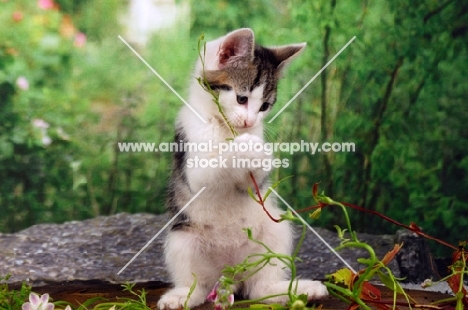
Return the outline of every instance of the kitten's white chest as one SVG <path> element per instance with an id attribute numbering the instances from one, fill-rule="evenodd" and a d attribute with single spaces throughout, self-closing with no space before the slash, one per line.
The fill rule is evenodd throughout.
<path id="1" fill-rule="evenodd" d="M 260 213 L 261 207 L 252 200 L 245 204 L 245 199 L 240 199 L 236 202 L 242 206 L 232 204 L 220 206 L 208 209 L 201 209 L 197 211 L 191 212 L 190 217 L 194 224 L 194 232 L 198 234 L 207 243 L 228 245 L 229 244 L 237 243 L 238 245 L 248 239 L 246 229 L 252 229 L 254 237 L 259 235 L 265 225 L 263 217 L 267 215 Z M 250 200 L 249 196 L 246 200 Z"/>

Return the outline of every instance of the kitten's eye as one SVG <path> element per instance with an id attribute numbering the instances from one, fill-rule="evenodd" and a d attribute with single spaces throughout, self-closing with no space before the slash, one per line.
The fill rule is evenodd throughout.
<path id="1" fill-rule="evenodd" d="M 210 87 L 212 90 L 229 91 L 232 89 L 229 85 L 221 84 L 222 85 L 214 84 L 210 84 Z"/>
<path id="2" fill-rule="evenodd" d="M 268 109 L 270 106 L 271 105 L 267 102 L 264 102 L 260 108 L 261 109 L 258 111 L 262 112 L 268 110 Z"/>
<path id="3" fill-rule="evenodd" d="M 237 98 L 237 102 L 240 104 L 244 104 L 247 103 L 248 99 L 248 97 L 246 96 L 239 96 L 238 94 Z"/>
<path id="4" fill-rule="evenodd" d="M 219 85 L 218 89 L 226 91 L 229 91 L 233 89 L 228 85 L 222 84 L 224 85 Z"/>

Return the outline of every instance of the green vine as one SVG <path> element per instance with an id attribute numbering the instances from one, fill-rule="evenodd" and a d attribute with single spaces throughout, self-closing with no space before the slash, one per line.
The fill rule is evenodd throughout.
<path id="1" fill-rule="evenodd" d="M 197 77 L 198 83 L 202 86 L 204 90 L 211 94 L 213 102 L 215 103 L 222 118 L 232 134 L 233 137 L 236 137 L 238 134 L 227 118 L 221 105 L 219 101 L 219 93 L 213 90 L 208 82 L 206 78 L 205 66 L 206 48 L 206 43 L 204 40 L 204 36 L 203 34 L 199 37 L 198 44 L 198 53 L 202 66 L 202 71 L 203 77 Z M 203 48 L 203 55 L 202 52 L 202 46 Z"/>

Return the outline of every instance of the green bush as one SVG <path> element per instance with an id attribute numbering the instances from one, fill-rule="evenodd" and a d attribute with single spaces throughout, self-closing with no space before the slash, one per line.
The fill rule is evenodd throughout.
<path id="1" fill-rule="evenodd" d="M 170 155 L 154 154 L 120 153 L 116 148 L 119 141 L 139 141 L 158 142 L 172 136 L 174 113 L 178 103 L 175 99 L 165 100 L 160 96 L 165 90 L 154 75 L 145 67 L 117 37 L 120 28 L 117 23 L 117 13 L 122 4 L 115 5 L 113 1 L 107 1 L 108 6 L 103 6 L 100 1 L 69 8 L 77 23 L 68 15 L 59 10 L 57 3 L 52 7 L 40 8 L 40 2 L 1 2 L 0 20 L 4 26 L 0 31 L 0 90 L 1 96 L 0 119 L 0 205 L 4 216 L 0 217 L 0 230 L 13 232 L 40 222 L 59 222 L 124 211 L 133 212 L 163 212 L 163 200 Z M 98 40 L 93 41 L 76 26 L 90 27 L 92 20 L 100 20 L 104 9 L 112 14 L 105 19 L 109 24 L 99 31 L 89 30 Z M 172 64 L 178 60 L 173 57 Z"/>
<path id="2" fill-rule="evenodd" d="M 259 43 L 266 45 L 307 41 L 307 48 L 288 68 L 279 86 L 279 97 L 272 116 L 355 35 L 356 39 L 272 124 L 267 124 L 267 138 L 277 142 L 354 142 L 357 150 L 353 153 L 275 154 L 289 160 L 290 167 L 275 171 L 273 178 L 277 180 L 293 175 L 289 182 L 282 182 L 280 191 L 290 204 L 298 208 L 310 206 L 310 185 L 320 180 L 326 194 L 388 215 L 402 222 L 414 221 L 428 233 L 455 243 L 466 236 L 467 219 L 463 215 L 468 207 L 468 144 L 466 128 L 468 117 L 465 106 L 468 90 L 465 78 L 468 72 L 467 6 L 462 0 L 440 4 L 436 1 L 426 1 L 413 5 L 404 0 L 362 3 L 335 1 L 213 1 L 191 1 L 190 19 L 183 24 L 156 34 L 146 47 L 134 47 L 185 98 L 193 64 L 197 56 L 197 40 L 202 32 L 210 39 L 239 27 L 252 27 Z M 166 181 L 170 168 L 170 153 L 123 153 L 116 149 L 117 142 L 172 142 L 174 116 L 182 104 L 128 48 L 117 36 L 125 36 L 125 29 L 119 24 L 128 5 L 126 1 L 45 0 L 35 1 L 1 1 L 0 4 L 0 106 L 0 207 L 3 215 L 0 219 L 0 231 L 15 231 L 38 222 L 75 220 L 117 212 L 163 212 Z M 375 233 L 392 232 L 395 228 L 353 211 L 350 216 L 358 229 Z M 339 214 L 332 211 L 321 217 L 322 226 L 344 225 Z"/>

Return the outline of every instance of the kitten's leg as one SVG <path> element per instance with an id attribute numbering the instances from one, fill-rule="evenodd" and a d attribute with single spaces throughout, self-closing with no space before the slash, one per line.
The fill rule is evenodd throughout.
<path id="1" fill-rule="evenodd" d="M 285 273 L 280 262 L 276 266 L 270 265 L 264 267 L 261 271 L 251 278 L 246 281 L 246 286 L 250 299 L 255 299 L 264 297 L 269 295 L 284 294 L 284 295 L 271 298 L 263 301 L 267 303 L 277 303 L 286 304 L 288 297 L 287 293 L 289 287 L 290 281 L 285 280 Z M 297 289 L 296 294 L 308 294 L 308 300 L 319 299 L 328 295 L 327 289 L 320 281 L 304 280 L 300 280 L 293 283 L 293 291 L 297 284 Z"/>
<path id="2" fill-rule="evenodd" d="M 210 274 L 205 274 L 208 270 L 204 270 L 203 266 L 197 266 L 197 263 L 200 259 L 197 254 L 198 244 L 196 237 L 192 234 L 181 231 L 175 231 L 169 233 L 166 243 L 165 255 L 167 267 L 175 287 L 165 293 L 158 302 L 158 309 L 179 309 L 183 308 L 189 293 L 191 287 L 195 280 L 192 273 L 196 274 L 198 282 L 188 302 L 188 307 L 191 308 L 203 303 L 211 288 L 208 283 L 212 278 Z"/>

